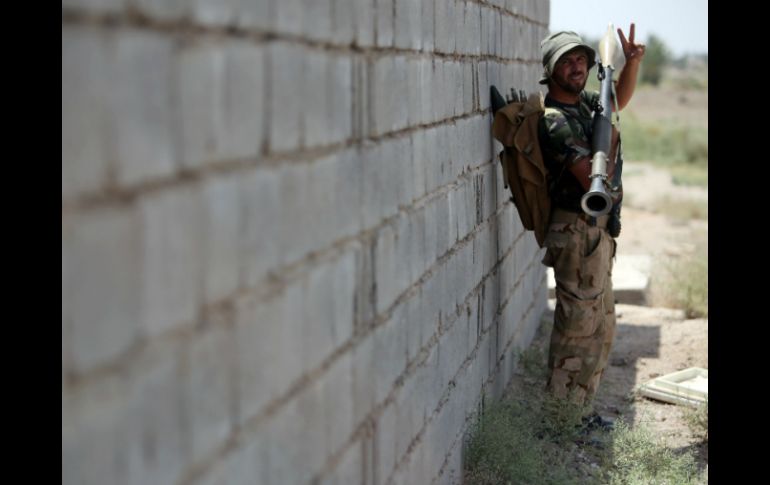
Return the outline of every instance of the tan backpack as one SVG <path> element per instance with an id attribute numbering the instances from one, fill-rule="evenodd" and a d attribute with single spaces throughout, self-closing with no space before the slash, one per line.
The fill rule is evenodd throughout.
<path id="1" fill-rule="evenodd" d="M 551 208 L 548 179 L 548 172 L 544 164 L 538 138 L 538 121 L 545 111 L 543 93 L 537 92 L 530 95 L 526 101 L 513 101 L 498 110 L 493 119 L 492 134 L 504 147 L 499 156 L 502 165 L 504 185 L 511 190 L 512 198 L 525 229 L 534 231 L 537 242 L 541 248 L 548 228 Z"/>

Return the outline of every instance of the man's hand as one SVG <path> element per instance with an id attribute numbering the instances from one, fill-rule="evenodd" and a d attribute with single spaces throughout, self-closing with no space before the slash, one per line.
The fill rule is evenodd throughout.
<path id="1" fill-rule="evenodd" d="M 635 34 L 635 24 L 631 22 L 629 32 L 629 38 L 627 40 L 621 28 L 617 29 L 620 39 L 624 55 L 627 62 L 632 60 L 641 61 L 645 53 L 645 45 L 643 44 L 634 42 Z"/>
<path id="2" fill-rule="evenodd" d="M 616 87 L 618 108 L 622 110 L 630 100 L 634 91 L 640 63 L 645 53 L 645 45 L 634 41 L 635 35 L 635 24 L 631 22 L 629 32 L 629 39 L 627 40 L 621 28 L 617 29 L 626 61 L 620 73 Z"/>

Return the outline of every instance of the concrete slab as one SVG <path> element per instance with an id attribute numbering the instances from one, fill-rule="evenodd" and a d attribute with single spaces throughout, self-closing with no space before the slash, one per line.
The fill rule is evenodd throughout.
<path id="1" fill-rule="evenodd" d="M 635 305 L 645 305 L 649 288 L 651 256 L 642 254 L 616 255 L 613 270 L 613 286 L 616 302 Z M 549 293 L 549 298 L 555 298 L 555 281 L 552 268 L 547 268 L 547 273 Z"/>

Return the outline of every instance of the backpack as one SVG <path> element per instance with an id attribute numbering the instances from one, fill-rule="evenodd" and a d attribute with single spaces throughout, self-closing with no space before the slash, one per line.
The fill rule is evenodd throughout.
<path id="1" fill-rule="evenodd" d="M 514 100 L 496 111 L 492 127 L 492 135 L 504 146 L 499 156 L 502 167 L 504 184 L 505 188 L 510 188 L 513 202 L 525 229 L 533 231 L 538 244 L 542 248 L 548 227 L 551 209 L 551 201 L 549 187 L 548 171 L 545 166 L 538 138 L 538 122 L 545 112 L 543 93 L 537 92 L 530 95 L 526 101 Z"/>

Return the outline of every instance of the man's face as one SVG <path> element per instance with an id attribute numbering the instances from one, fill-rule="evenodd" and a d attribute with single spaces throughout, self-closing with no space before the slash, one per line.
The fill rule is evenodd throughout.
<path id="1" fill-rule="evenodd" d="M 551 78 L 554 83 L 566 92 L 573 94 L 579 94 L 584 88 L 588 78 L 588 58 L 584 49 L 577 48 L 568 52 L 561 56 L 554 66 Z"/>

